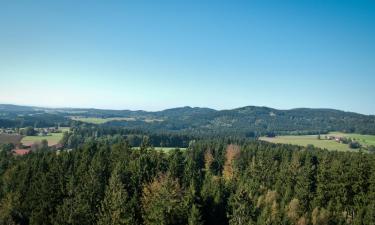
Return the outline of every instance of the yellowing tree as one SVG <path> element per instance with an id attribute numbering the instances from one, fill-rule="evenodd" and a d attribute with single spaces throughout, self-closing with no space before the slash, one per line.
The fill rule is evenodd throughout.
<path id="1" fill-rule="evenodd" d="M 231 144 L 227 146 L 226 153 L 226 160 L 224 165 L 223 174 L 224 179 L 229 180 L 231 180 L 234 174 L 233 163 L 234 160 L 239 156 L 240 152 L 240 146 Z"/>
<path id="2" fill-rule="evenodd" d="M 187 212 L 183 197 L 184 197 L 183 192 L 177 180 L 172 178 L 169 174 L 162 174 L 156 178 L 150 183 L 145 186 L 143 190 L 142 200 L 143 214 L 144 225 L 158 225 L 181 224 L 187 224 Z"/>
<path id="3" fill-rule="evenodd" d="M 295 223 L 297 223 L 297 221 L 299 218 L 301 212 L 300 211 L 300 204 L 298 199 L 294 198 L 294 200 L 293 198 L 289 204 L 288 203 L 287 210 L 287 215 L 290 220 Z"/>

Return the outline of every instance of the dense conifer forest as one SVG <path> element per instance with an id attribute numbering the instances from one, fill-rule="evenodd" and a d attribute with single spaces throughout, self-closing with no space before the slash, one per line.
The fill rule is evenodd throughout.
<path id="1" fill-rule="evenodd" d="M 331 152 L 324 150 L 287 145 L 279 145 L 256 141 L 239 141 L 229 139 L 190 141 L 189 146 L 186 150 L 159 151 L 150 146 L 149 138 L 144 138 L 139 148 L 132 148 L 126 138 L 106 138 L 90 139 L 68 151 L 51 151 L 47 148 L 19 157 L 11 155 L 9 145 L 3 145 L 0 154 L 0 224 L 62 225 L 67 224 L 85 225 L 100 224 L 191 225 L 210 224 L 214 225 L 275 224 L 321 225 L 336 224 L 375 224 L 375 155 L 359 152 Z"/>

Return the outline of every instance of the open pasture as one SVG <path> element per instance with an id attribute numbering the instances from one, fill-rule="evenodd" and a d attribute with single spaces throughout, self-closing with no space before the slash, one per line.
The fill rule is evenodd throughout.
<path id="1" fill-rule="evenodd" d="M 375 146 L 375 135 L 365 135 L 353 133 L 348 133 L 336 132 L 332 132 L 327 135 L 327 136 L 344 137 L 355 139 L 357 141 L 362 145 L 364 146 L 373 145 Z"/>
<path id="2" fill-rule="evenodd" d="M 23 136 L 16 134 L 0 134 L 0 144 L 14 143 L 12 144 L 16 145 L 19 144 Z"/>
<path id="3" fill-rule="evenodd" d="M 273 138 L 265 137 L 261 137 L 260 140 L 261 140 L 274 143 L 289 144 L 304 146 L 313 145 L 316 147 L 329 150 L 346 151 L 354 151 L 346 144 L 342 144 L 337 142 L 333 140 L 318 139 L 317 135 L 301 135 L 299 136 L 278 136 Z M 324 136 L 323 134 L 322 137 Z"/>
<path id="4" fill-rule="evenodd" d="M 52 133 L 46 136 L 25 136 L 21 141 L 23 145 L 31 145 L 35 143 L 36 142 L 41 142 L 42 140 L 46 140 L 48 141 L 48 145 L 51 146 L 58 144 L 61 139 L 62 139 L 63 135 L 63 133 Z"/>
<path id="5" fill-rule="evenodd" d="M 186 150 L 186 148 L 172 147 L 154 147 L 155 150 L 160 151 L 166 152 L 166 153 L 177 149 L 182 150 Z M 139 149 L 139 147 L 133 147 L 133 149 Z"/>
<path id="6" fill-rule="evenodd" d="M 80 121 L 82 122 L 96 124 L 103 124 L 112 121 L 135 121 L 135 118 L 116 117 L 108 118 L 89 117 L 71 117 L 72 120 Z"/>
<path id="7" fill-rule="evenodd" d="M 186 150 L 186 148 L 171 147 L 154 147 L 155 150 L 167 152 L 178 149 L 181 150 Z"/>

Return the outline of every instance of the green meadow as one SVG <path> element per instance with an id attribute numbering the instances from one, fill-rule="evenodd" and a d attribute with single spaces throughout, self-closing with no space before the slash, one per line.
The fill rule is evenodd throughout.
<path id="1" fill-rule="evenodd" d="M 158 151 L 169 152 L 176 149 L 185 150 L 186 150 L 186 148 L 172 147 L 154 147 L 154 149 Z M 134 147 L 134 149 L 139 149 L 139 147 Z"/>
<path id="2" fill-rule="evenodd" d="M 351 133 L 334 132 L 332 132 L 328 135 L 339 137 L 348 137 L 354 139 L 360 143 L 362 145 L 366 146 L 370 145 L 374 145 L 375 147 L 375 135 L 366 135 Z"/>
<path id="3" fill-rule="evenodd" d="M 164 151 L 164 152 L 168 152 L 172 150 L 178 149 L 182 150 L 186 150 L 186 148 L 171 147 L 154 147 L 155 150 Z"/>
<path id="4" fill-rule="evenodd" d="M 338 143 L 332 140 L 318 140 L 317 135 L 303 135 L 299 136 L 278 136 L 273 138 L 265 137 L 261 137 L 260 140 L 261 140 L 274 143 L 289 144 L 304 146 L 313 145 L 316 147 L 329 150 L 348 151 L 352 150 L 347 146 L 349 145 L 345 144 Z"/>
<path id="5" fill-rule="evenodd" d="M 135 118 L 129 118 L 119 117 L 107 118 L 89 117 L 71 117 L 72 120 L 80 121 L 82 122 L 96 124 L 103 124 L 112 121 L 135 121 Z"/>
<path id="6" fill-rule="evenodd" d="M 325 135 L 321 135 L 321 140 L 318 139 L 317 135 L 284 136 L 278 136 L 273 138 L 265 137 L 261 137 L 260 140 L 275 143 L 287 144 L 291 144 L 303 146 L 313 145 L 317 147 L 330 150 L 347 151 L 354 151 L 346 144 L 339 143 L 333 140 L 328 140 L 325 138 L 329 136 L 340 137 L 344 137 L 351 138 L 357 141 L 363 146 L 375 145 L 375 135 L 365 135 L 350 133 L 334 132 Z"/>
<path id="7" fill-rule="evenodd" d="M 339 137 L 344 137 L 351 138 L 359 142 L 363 146 L 375 145 L 375 135 L 364 135 L 352 133 L 331 132 L 328 134 L 321 135 L 321 139 L 319 140 L 317 135 L 305 135 L 291 136 L 293 135 L 287 136 L 278 136 L 273 138 L 265 137 L 261 137 L 260 140 L 274 143 L 289 144 L 304 146 L 312 145 L 320 148 L 329 150 L 348 151 L 354 151 L 346 144 L 339 143 L 333 140 L 328 140 L 325 138 L 330 136 Z"/>
<path id="8" fill-rule="evenodd" d="M 35 143 L 36 142 L 41 142 L 42 140 L 46 140 L 48 141 L 48 145 L 50 146 L 58 144 L 61 139 L 62 139 L 63 135 L 63 133 L 52 133 L 46 136 L 26 136 L 22 138 L 21 143 L 24 145 L 30 145 Z"/>

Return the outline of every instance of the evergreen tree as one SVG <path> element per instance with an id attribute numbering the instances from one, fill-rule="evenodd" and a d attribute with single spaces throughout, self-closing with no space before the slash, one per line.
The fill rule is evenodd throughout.
<path id="1" fill-rule="evenodd" d="M 233 194 L 229 197 L 229 207 L 230 211 L 228 213 L 229 221 L 229 225 L 252 225 L 256 224 L 255 218 L 256 218 L 255 212 L 255 208 L 252 201 L 249 197 L 249 194 L 244 191 L 239 189 Z"/>
<path id="2" fill-rule="evenodd" d="M 203 225 L 202 219 L 201 217 L 201 213 L 199 209 L 196 204 L 194 204 L 191 206 L 190 213 L 188 219 L 188 225 Z"/>
<path id="3" fill-rule="evenodd" d="M 17 219 L 21 216 L 19 211 L 20 203 L 20 197 L 19 193 L 10 192 L 1 200 L 0 205 L 0 225 L 13 225 L 17 224 Z"/>
<path id="4" fill-rule="evenodd" d="M 143 219 L 145 225 L 170 225 L 174 224 L 178 225 L 187 224 L 187 210 L 183 200 L 183 192 L 177 180 L 173 179 L 169 174 L 163 174 L 154 179 L 153 181 L 144 187 L 142 199 L 143 212 Z"/>
<path id="5" fill-rule="evenodd" d="M 132 217 L 132 212 L 127 202 L 128 201 L 128 197 L 127 193 L 122 184 L 119 173 L 116 167 L 109 180 L 109 184 L 106 188 L 105 195 L 100 207 L 98 218 L 98 225 L 125 225 L 129 224 L 130 225 L 135 223 Z"/>

